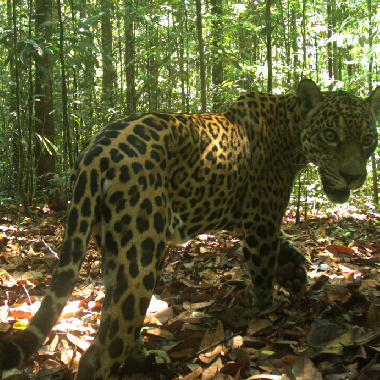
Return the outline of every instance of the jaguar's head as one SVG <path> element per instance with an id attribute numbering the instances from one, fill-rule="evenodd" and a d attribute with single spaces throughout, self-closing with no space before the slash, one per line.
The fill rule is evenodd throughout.
<path id="1" fill-rule="evenodd" d="M 365 182 L 367 161 L 376 148 L 378 139 L 376 124 L 380 111 L 380 86 L 365 101 L 343 91 L 322 93 L 313 81 L 306 79 L 300 82 L 297 92 L 302 122 L 302 130 L 301 135 L 303 152 L 308 162 L 312 162 L 318 166 L 324 190 L 329 200 L 335 203 L 344 203 L 349 199 L 350 191 L 358 188 Z"/>

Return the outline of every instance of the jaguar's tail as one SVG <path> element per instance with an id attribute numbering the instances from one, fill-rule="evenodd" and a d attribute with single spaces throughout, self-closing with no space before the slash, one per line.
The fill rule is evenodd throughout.
<path id="1" fill-rule="evenodd" d="M 51 284 L 37 312 L 33 317 L 26 329 L 21 332 L 10 342 L 0 341 L 0 370 L 10 369 L 22 365 L 27 358 L 37 351 L 55 324 L 70 296 L 77 280 L 82 262 L 84 258 L 95 217 L 95 195 L 98 189 L 98 184 L 95 178 L 87 178 L 87 173 L 83 171 L 73 180 L 73 197 L 68 216 L 67 226 L 58 265 L 53 274 Z M 92 191 L 85 183 L 93 181 Z M 85 199 L 79 210 L 79 199 Z"/>

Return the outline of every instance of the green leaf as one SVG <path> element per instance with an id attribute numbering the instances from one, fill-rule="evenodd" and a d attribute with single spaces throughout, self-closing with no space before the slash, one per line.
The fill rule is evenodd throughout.
<path id="1" fill-rule="evenodd" d="M 274 27 L 270 26 L 266 26 L 261 29 L 260 34 L 268 36 L 271 35 L 274 29 Z"/>
<path id="2" fill-rule="evenodd" d="M 242 68 L 237 60 L 231 59 L 230 61 L 233 66 L 237 69 L 239 70 L 243 70 L 243 68 Z"/>
<path id="3" fill-rule="evenodd" d="M 48 139 L 45 137 L 37 133 L 35 133 L 36 135 L 48 152 L 48 153 L 52 155 L 53 153 L 58 154 L 59 152 L 58 148 Z"/>

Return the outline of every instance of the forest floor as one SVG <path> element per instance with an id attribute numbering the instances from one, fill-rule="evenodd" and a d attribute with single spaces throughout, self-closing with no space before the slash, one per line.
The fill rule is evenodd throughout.
<path id="1" fill-rule="evenodd" d="M 136 379 L 226 379 L 339 380 L 344 379 L 371 380 L 380 379 L 380 215 L 355 213 L 351 210 L 327 214 L 318 213 L 299 225 L 294 224 L 293 213 L 286 215 L 284 229 L 308 259 L 308 287 L 304 297 L 295 304 L 281 288 L 276 288 L 276 305 L 266 311 L 251 307 L 249 294 L 250 282 L 242 264 L 242 251 L 238 240 L 226 233 L 201 236 L 185 245 L 170 248 L 162 276 L 149 309 L 143 334 L 147 349 L 165 350 L 173 362 L 149 368 L 155 372 L 132 376 Z M 0 210 L 0 338 L 9 339 L 18 330 L 24 328 L 46 290 L 60 250 L 66 217 L 64 212 L 53 211 L 48 208 L 33 208 L 31 217 L 25 217 L 17 206 L 4 203 Z M 98 328 L 102 301 L 104 297 L 100 269 L 100 257 L 91 244 L 81 271 L 77 287 L 58 323 L 41 349 L 19 370 L 3 372 L 3 379 L 73 379 L 80 356 L 89 345 Z"/>

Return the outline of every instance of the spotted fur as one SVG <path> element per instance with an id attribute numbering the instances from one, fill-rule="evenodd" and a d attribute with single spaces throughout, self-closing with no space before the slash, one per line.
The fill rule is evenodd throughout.
<path id="1" fill-rule="evenodd" d="M 94 237 L 102 258 L 102 268 L 106 294 L 102 309 L 100 328 L 94 341 L 82 357 L 76 379 L 83 380 L 119 378 L 124 363 L 133 369 L 140 364 L 145 351 L 140 338 L 140 329 L 161 269 L 168 241 L 185 242 L 201 233 L 225 229 L 241 237 L 246 264 L 252 279 L 254 303 L 263 308 L 272 303 L 274 279 L 277 271 L 279 282 L 296 292 L 306 284 L 305 259 L 281 233 L 281 223 L 297 173 L 310 161 L 318 166 L 325 191 L 331 201 L 340 203 L 347 200 L 351 190 L 359 188 L 365 180 L 367 160 L 377 145 L 376 123 L 380 107 L 380 88 L 364 101 L 345 92 L 321 93 L 313 81 L 305 80 L 299 84 L 297 95 L 271 95 L 254 92 L 244 94 L 225 113 L 179 114 L 157 113 L 118 119 L 101 130 L 90 139 L 75 164 L 71 177 L 73 193 L 59 264 L 53 275 L 51 285 L 38 311 L 26 329 L 9 342 L 0 344 L 0 368 L 5 369 L 21 365 L 41 344 L 55 323 L 72 292 L 85 254 L 90 235 Z"/>

